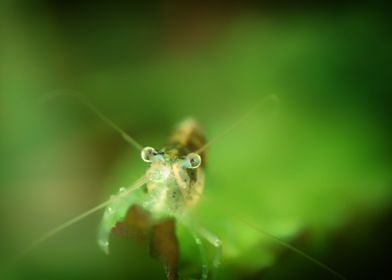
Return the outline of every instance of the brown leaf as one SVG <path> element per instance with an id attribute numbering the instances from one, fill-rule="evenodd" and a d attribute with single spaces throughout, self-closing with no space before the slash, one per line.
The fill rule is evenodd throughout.
<path id="1" fill-rule="evenodd" d="M 133 205 L 129 209 L 123 221 L 117 223 L 112 230 L 112 232 L 139 242 L 150 246 L 150 255 L 158 260 L 163 264 L 167 278 L 170 280 L 178 280 L 179 247 L 178 240 L 177 240 L 175 228 L 176 227 L 174 219 L 170 218 L 157 222 L 153 222 L 150 213 L 145 210 L 141 207 L 137 205 Z"/>
<path id="2" fill-rule="evenodd" d="M 144 242 L 147 240 L 152 223 L 150 214 L 141 207 L 137 205 L 134 205 L 129 208 L 124 220 L 120 222 L 118 222 L 112 230 L 112 232 L 128 238 L 135 239 L 140 242 Z"/>
<path id="3" fill-rule="evenodd" d="M 167 219 L 158 223 L 153 226 L 150 244 L 150 254 L 154 257 L 159 259 L 163 264 L 165 269 L 166 275 L 169 280 L 174 280 L 178 279 L 178 272 L 179 250 L 179 246 L 175 230 L 175 223 L 174 219 Z"/>

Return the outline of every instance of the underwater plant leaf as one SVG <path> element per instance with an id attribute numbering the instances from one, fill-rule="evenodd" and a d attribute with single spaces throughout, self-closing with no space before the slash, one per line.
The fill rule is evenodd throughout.
<path id="1" fill-rule="evenodd" d="M 141 207 L 137 205 L 132 205 L 129 209 L 124 219 L 116 224 L 112 230 L 112 233 L 118 234 L 124 237 L 128 237 L 136 240 L 141 242 L 145 242 L 148 236 L 150 230 L 151 222 L 149 214 Z"/>
<path id="2" fill-rule="evenodd" d="M 178 279 L 179 248 L 179 243 L 176 234 L 176 225 L 174 219 L 166 219 L 158 223 L 153 225 L 150 243 L 150 252 L 152 256 L 158 259 L 163 263 L 168 280 L 174 280 Z"/>
<path id="3" fill-rule="evenodd" d="M 112 233 L 134 240 L 140 243 L 144 246 L 149 246 L 150 254 L 152 257 L 158 260 L 163 264 L 167 279 L 172 280 L 178 279 L 179 244 L 176 235 L 176 226 L 173 219 L 165 219 L 161 221 L 155 222 L 152 219 L 150 213 L 145 210 L 137 204 L 130 206 L 123 220 L 116 223 L 116 224 L 112 230 Z"/>

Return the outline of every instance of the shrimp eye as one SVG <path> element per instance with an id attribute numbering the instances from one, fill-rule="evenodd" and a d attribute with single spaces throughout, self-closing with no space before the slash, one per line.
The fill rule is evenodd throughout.
<path id="1" fill-rule="evenodd" d="M 154 148 L 150 147 L 145 147 L 141 152 L 141 157 L 143 161 L 148 162 L 152 162 L 153 157 L 157 155 L 158 154 L 156 150 Z"/>
<path id="2" fill-rule="evenodd" d="M 189 168 L 193 169 L 198 168 L 201 164 L 201 159 L 200 155 L 199 155 L 195 153 L 191 153 L 187 155 L 185 159 L 185 165 L 183 165 L 187 168 Z"/>

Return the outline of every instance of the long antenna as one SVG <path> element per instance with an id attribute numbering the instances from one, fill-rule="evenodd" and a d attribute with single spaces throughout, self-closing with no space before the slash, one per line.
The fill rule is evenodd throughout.
<path id="1" fill-rule="evenodd" d="M 135 181 L 126 191 L 122 192 L 115 196 L 113 196 L 109 199 L 77 216 L 54 228 L 31 243 L 32 244 L 28 247 L 20 254 L 14 259 L 14 263 L 15 262 L 23 258 L 40 245 L 55 235 L 74 224 L 84 219 L 94 213 L 104 208 L 110 204 L 124 197 L 145 184 L 147 180 L 144 175 L 142 177 Z"/>
<path id="2" fill-rule="evenodd" d="M 240 220 L 248 225 L 252 228 L 261 233 L 270 239 L 282 246 L 294 252 L 308 260 L 316 265 L 329 272 L 336 277 L 343 280 L 347 280 L 344 276 L 325 264 L 313 257 L 303 251 L 288 243 L 275 236 L 268 232 L 262 229 L 258 226 L 242 218 L 239 218 Z"/>
<path id="3" fill-rule="evenodd" d="M 222 138 L 228 134 L 247 119 L 251 113 L 253 113 L 260 105 L 266 103 L 264 102 L 270 101 L 275 103 L 279 103 L 279 98 L 275 95 L 270 95 L 263 97 L 257 101 L 255 105 L 253 105 L 251 109 L 250 109 L 240 118 L 236 121 L 229 127 L 213 138 L 210 141 L 200 148 L 194 153 L 198 154 L 202 152 L 213 143 L 218 140 Z"/>
<path id="4" fill-rule="evenodd" d="M 110 127 L 120 134 L 126 142 L 127 142 L 136 148 L 136 149 L 141 150 L 143 149 L 143 146 L 140 144 L 132 137 L 117 125 L 100 110 L 90 102 L 84 99 L 84 98 L 77 94 L 69 90 L 66 91 L 68 92 L 57 92 L 49 94 L 43 97 L 41 101 L 43 102 L 47 102 L 51 100 L 52 99 L 63 96 L 69 96 L 77 100 L 87 107 L 88 108 L 94 113 L 104 122 Z"/>

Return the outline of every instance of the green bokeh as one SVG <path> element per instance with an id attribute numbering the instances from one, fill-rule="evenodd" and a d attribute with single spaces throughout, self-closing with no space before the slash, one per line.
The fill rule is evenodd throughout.
<path id="1" fill-rule="evenodd" d="M 165 2 L 149 7 L 142 5 L 71 5 L 41 1 L 31 5 L 24 1 L 2 1 L 0 12 L 0 204 L 0 257 L 5 262 L 45 231 L 104 200 L 121 186 L 129 185 L 146 170 L 136 151 L 82 106 L 67 98 L 60 98 L 47 104 L 38 102 L 41 96 L 55 92 L 75 91 L 89 99 L 142 144 L 157 147 L 162 147 L 176 123 L 189 116 L 198 118 L 210 139 L 219 135 L 244 115 L 260 97 L 275 94 L 280 98 L 279 104 L 264 102 L 226 136 L 217 139 L 208 151 L 205 195 L 193 214 L 198 222 L 222 238 L 224 245 L 220 278 L 285 279 L 290 276 L 329 279 L 327 273 L 287 251 L 241 220 L 246 219 L 272 234 L 303 249 L 342 272 L 351 271 L 345 267 L 336 244 L 351 249 L 342 255 L 349 257 L 371 250 L 371 234 L 375 221 L 390 211 L 391 195 L 391 170 L 389 122 L 391 43 L 383 14 L 369 5 L 345 6 L 332 9 L 308 7 L 304 4 L 285 9 L 232 9 L 232 14 L 222 14 L 216 9 L 194 19 L 194 26 L 176 14 L 177 9 Z M 113 236 L 114 252 L 109 258 L 100 252 L 96 243 L 99 215 L 94 215 L 51 239 L 33 252 L 4 277 L 11 279 L 151 279 L 164 278 L 161 266 L 148 257 L 148 249 Z M 194 271 L 200 263 L 198 252 L 189 235 L 178 228 L 185 271 Z M 210 257 L 214 250 L 206 244 Z"/>

